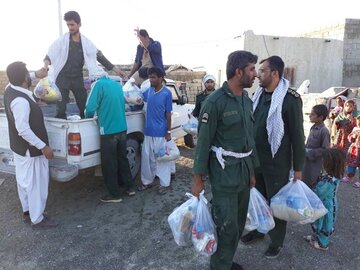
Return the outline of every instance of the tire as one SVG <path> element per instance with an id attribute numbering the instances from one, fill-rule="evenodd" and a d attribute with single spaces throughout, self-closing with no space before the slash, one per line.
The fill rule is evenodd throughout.
<path id="1" fill-rule="evenodd" d="M 184 136 L 184 142 L 186 146 L 190 148 L 194 148 L 195 146 L 195 144 L 193 136 L 194 135 L 188 134 Z"/>
<path id="2" fill-rule="evenodd" d="M 140 144 L 137 140 L 132 138 L 128 138 L 127 141 L 127 156 L 129 163 L 130 168 L 133 180 L 134 179 L 135 179 L 138 174 L 140 170 L 141 163 L 141 159 Z"/>

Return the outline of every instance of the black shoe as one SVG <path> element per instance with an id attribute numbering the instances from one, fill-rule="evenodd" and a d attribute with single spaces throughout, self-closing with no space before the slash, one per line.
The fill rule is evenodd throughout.
<path id="1" fill-rule="evenodd" d="M 175 180 L 176 176 L 176 174 L 175 173 L 171 173 L 171 180 Z"/>
<path id="2" fill-rule="evenodd" d="M 32 224 L 32 229 L 34 230 L 38 230 L 49 229 L 54 228 L 58 226 L 58 223 L 48 215 L 42 215 L 44 216 L 42 221 L 41 222 L 36 224 Z"/>
<path id="3" fill-rule="evenodd" d="M 117 203 L 122 201 L 122 198 L 118 197 L 114 197 L 110 195 L 105 195 L 107 196 L 103 196 L 100 200 L 103 202 L 110 203 Z"/>
<path id="4" fill-rule="evenodd" d="M 276 247 L 268 246 L 270 247 L 266 250 L 265 255 L 265 257 L 268 259 L 274 259 L 278 257 L 280 253 L 281 247 Z"/>
<path id="5" fill-rule="evenodd" d="M 27 212 L 23 212 L 23 222 L 26 224 L 31 224 L 31 221 L 29 211 L 25 211 Z"/>
<path id="6" fill-rule="evenodd" d="M 245 235 L 240 238 L 241 242 L 243 242 L 245 244 L 249 244 L 257 240 L 263 239 L 265 235 L 256 231 L 253 231 L 249 232 L 249 233 Z"/>
<path id="7" fill-rule="evenodd" d="M 241 265 L 234 262 L 232 264 L 231 270 L 244 270 L 244 269 Z"/>

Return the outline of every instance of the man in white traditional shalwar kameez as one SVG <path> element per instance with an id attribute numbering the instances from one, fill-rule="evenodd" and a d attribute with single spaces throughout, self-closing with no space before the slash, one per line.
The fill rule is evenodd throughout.
<path id="1" fill-rule="evenodd" d="M 171 171 L 175 172 L 174 165 L 172 169 L 171 161 L 158 162 L 156 157 L 162 147 L 164 148 L 166 141 L 171 141 L 171 123 L 172 101 L 172 96 L 171 92 L 167 87 L 163 85 L 164 78 L 164 74 L 163 70 L 157 67 L 151 67 L 148 71 L 149 78 L 151 85 L 144 93 L 144 99 L 147 103 L 146 116 L 144 131 L 145 138 L 142 147 L 141 174 L 142 185 L 139 188 L 140 191 L 145 190 L 154 186 L 155 177 L 158 176 L 160 181 L 159 194 L 165 194 L 168 190 L 170 186 L 171 176 Z"/>
<path id="2" fill-rule="evenodd" d="M 31 78 L 25 64 L 21 62 L 14 62 L 7 67 L 6 71 L 10 82 L 5 91 L 4 98 L 5 109 L 7 117 L 10 143 L 10 147 L 14 154 L 15 168 L 18 192 L 23 211 L 23 221 L 27 224 L 32 224 L 33 229 L 42 229 L 54 227 L 58 225 L 52 218 L 44 213 L 45 208 L 48 195 L 49 175 L 49 164 L 48 159 L 53 158 L 53 153 L 49 145 L 42 112 L 36 103 L 29 88 L 31 85 Z"/>

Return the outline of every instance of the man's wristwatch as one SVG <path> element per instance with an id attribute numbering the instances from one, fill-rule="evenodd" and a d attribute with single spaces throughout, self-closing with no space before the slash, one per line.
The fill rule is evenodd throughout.
<path id="1" fill-rule="evenodd" d="M 167 131 L 167 134 L 171 134 L 171 131 Z"/>

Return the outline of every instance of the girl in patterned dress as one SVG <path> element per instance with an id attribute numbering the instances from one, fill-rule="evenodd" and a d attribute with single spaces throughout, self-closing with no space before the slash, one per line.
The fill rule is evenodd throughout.
<path id="1" fill-rule="evenodd" d="M 319 177 L 317 184 L 313 190 L 321 200 L 328 211 L 328 213 L 311 224 L 311 227 L 313 231 L 312 235 L 305 236 L 304 239 L 309 242 L 310 245 L 317 249 L 324 251 L 328 250 L 330 241 L 330 237 L 334 231 L 334 227 L 338 213 L 337 191 L 341 178 L 345 171 L 346 162 L 345 161 L 345 154 L 339 149 L 332 148 L 324 150 L 323 155 L 323 166 L 326 173 Z"/>
<path id="2" fill-rule="evenodd" d="M 351 182 L 352 178 L 354 177 L 356 172 L 356 168 L 360 167 L 360 116 L 356 116 L 356 125 L 348 136 L 348 141 L 351 142 L 347 155 L 347 174 L 343 179 L 342 177 L 342 182 Z M 360 187 L 360 182 L 356 182 L 353 186 L 356 187 Z"/>
<path id="3" fill-rule="evenodd" d="M 350 143 L 348 140 L 348 136 L 356 125 L 354 116 L 356 116 L 356 105 L 354 100 L 347 100 L 344 105 L 344 109 L 343 112 L 338 115 L 334 122 L 334 124 L 336 132 L 335 139 L 333 147 L 344 151 L 344 153 L 347 153 Z"/>

